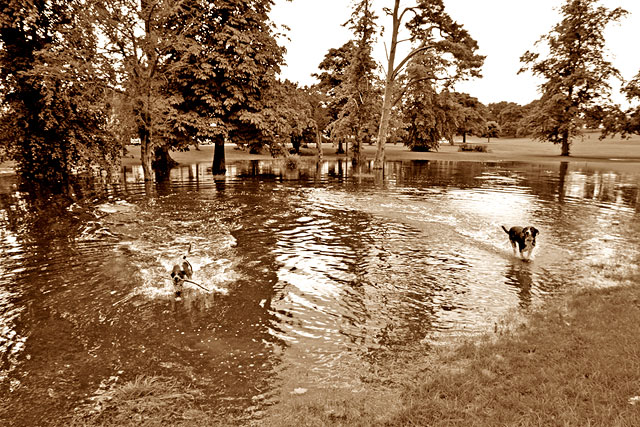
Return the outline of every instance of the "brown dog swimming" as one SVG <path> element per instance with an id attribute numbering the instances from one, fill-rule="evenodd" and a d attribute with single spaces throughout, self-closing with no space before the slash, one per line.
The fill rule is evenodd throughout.
<path id="1" fill-rule="evenodd" d="M 523 260 L 530 260 L 531 254 L 536 245 L 536 237 L 539 233 L 539 230 L 532 226 L 522 227 L 517 226 L 511 227 L 508 231 L 505 226 L 501 226 L 504 231 L 509 235 L 509 239 L 513 249 L 514 256 L 517 256 L 517 249 L 518 249 L 520 256 Z"/>
<path id="2" fill-rule="evenodd" d="M 193 269 L 191 265 L 187 259 L 185 254 L 182 263 L 174 265 L 172 269 L 171 276 L 174 286 L 176 290 L 174 295 L 178 298 L 181 297 L 182 292 L 185 279 L 186 280 L 191 280 L 193 273 Z"/>

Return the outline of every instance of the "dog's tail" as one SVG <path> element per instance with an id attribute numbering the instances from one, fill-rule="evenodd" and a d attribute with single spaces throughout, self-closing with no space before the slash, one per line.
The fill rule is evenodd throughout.
<path id="1" fill-rule="evenodd" d="M 505 233 L 509 234 L 509 232 L 506 228 L 506 227 L 502 225 L 501 227 L 505 232 Z"/>

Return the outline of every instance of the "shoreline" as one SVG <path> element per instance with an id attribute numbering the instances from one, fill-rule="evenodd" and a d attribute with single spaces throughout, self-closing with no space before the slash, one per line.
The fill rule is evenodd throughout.
<path id="1" fill-rule="evenodd" d="M 467 162 L 507 162 L 553 164 L 567 163 L 573 166 L 581 166 L 599 170 L 611 170 L 621 172 L 636 172 L 640 166 L 640 134 L 627 139 L 616 137 L 599 140 L 596 134 L 587 134 L 583 140 L 575 141 L 572 145 L 572 155 L 564 157 L 559 154 L 560 148 L 552 143 L 535 141 L 528 138 L 502 138 L 494 139 L 490 142 L 477 137 L 469 137 L 467 143 L 487 145 L 488 152 L 458 152 L 461 142 L 456 141 L 454 145 L 442 144 L 437 151 L 425 152 L 413 152 L 401 144 L 386 144 L 385 149 L 385 162 L 406 161 L 444 161 Z M 213 145 L 201 145 L 198 151 L 193 147 L 186 151 L 171 151 L 171 157 L 179 164 L 211 163 L 213 159 Z M 251 154 L 237 148 L 236 144 L 226 144 L 225 149 L 225 159 L 226 163 L 256 160 L 276 160 L 269 153 Z M 122 159 L 122 166 L 140 166 L 140 146 L 128 145 Z M 336 147 L 329 143 L 323 143 L 323 160 L 348 159 L 345 154 L 336 154 Z M 0 162 L 0 176 L 14 174 L 14 161 Z M 376 145 L 366 145 L 363 149 L 365 163 L 375 159 Z M 303 149 L 300 157 L 302 161 L 315 161 L 315 147 Z"/>
<path id="2" fill-rule="evenodd" d="M 385 162 L 402 161 L 445 161 L 468 162 L 511 162 L 557 164 L 566 162 L 572 165 L 580 165 L 595 169 L 603 169 L 624 172 L 636 171 L 640 166 L 640 136 L 630 139 L 610 138 L 600 142 L 596 137 L 575 142 L 572 147 L 572 155 L 567 157 L 559 155 L 559 147 L 553 144 L 534 141 L 530 139 L 495 139 L 488 143 L 484 140 L 474 137 L 468 138 L 468 143 L 487 145 L 489 152 L 458 152 L 461 143 L 457 142 L 453 145 L 447 144 L 441 145 L 437 151 L 427 152 L 413 152 L 402 145 L 386 144 L 385 149 Z M 213 145 L 201 145 L 199 150 L 192 148 L 187 151 L 171 151 L 171 157 L 179 164 L 210 163 L 213 158 Z M 225 149 L 225 163 L 255 160 L 276 160 L 269 154 L 250 154 L 237 148 L 234 144 L 226 144 Z M 122 166 L 131 166 L 140 165 L 140 146 L 127 146 L 127 152 L 122 159 Z M 329 143 L 323 143 L 323 160 L 348 159 L 345 154 L 336 154 L 336 147 Z M 302 161 L 315 161 L 315 146 L 302 150 L 300 157 Z M 375 159 L 376 145 L 366 145 L 363 150 L 365 162 Z"/>

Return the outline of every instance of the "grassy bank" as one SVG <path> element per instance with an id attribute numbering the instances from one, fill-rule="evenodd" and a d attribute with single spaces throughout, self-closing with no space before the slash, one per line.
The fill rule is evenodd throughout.
<path id="1" fill-rule="evenodd" d="M 427 361 L 416 361 L 426 367 L 413 375 L 405 376 L 397 395 L 381 392 L 374 396 L 338 390 L 327 390 L 301 397 L 285 397 L 283 403 L 273 408 L 263 425 L 276 426 L 317 426 L 334 425 L 357 426 L 379 425 L 452 426 L 637 426 L 640 418 L 640 290 L 638 284 L 614 288 L 582 291 L 550 302 L 544 310 L 534 314 L 526 321 L 512 320 L 485 337 L 438 350 Z M 640 278 L 637 274 L 630 282 L 638 282 Z"/>

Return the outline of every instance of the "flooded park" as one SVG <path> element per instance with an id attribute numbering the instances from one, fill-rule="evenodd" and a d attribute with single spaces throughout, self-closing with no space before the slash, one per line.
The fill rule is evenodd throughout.
<path id="1" fill-rule="evenodd" d="M 384 174 L 368 165 L 356 169 L 342 159 L 306 164 L 291 172 L 276 160 L 231 162 L 225 177 L 212 176 L 205 163 L 174 167 L 168 180 L 146 185 L 139 167 L 124 167 L 118 185 L 89 182 L 74 185 L 65 195 L 47 195 L 24 191 L 13 174 L 0 175 L 0 388 L 16 425 L 55 425 L 76 410 L 99 410 L 100 396 L 111 387 L 147 374 L 176 378 L 203 391 L 202 397 L 220 418 L 254 420 L 283 394 L 316 388 L 338 387 L 356 391 L 364 387 L 363 378 L 396 359 L 410 360 L 455 337 L 488 332 L 506 313 L 530 311 L 552 296 L 580 287 L 618 286 L 615 276 L 598 274 L 606 267 L 624 268 L 640 260 L 640 171 L 625 171 L 564 162 L 548 163 L 432 161 L 387 161 Z M 531 263 L 515 257 L 502 226 L 533 225 L 541 231 Z M 173 264 L 186 255 L 193 267 L 193 283 L 187 283 L 179 299 L 169 276 Z"/>

